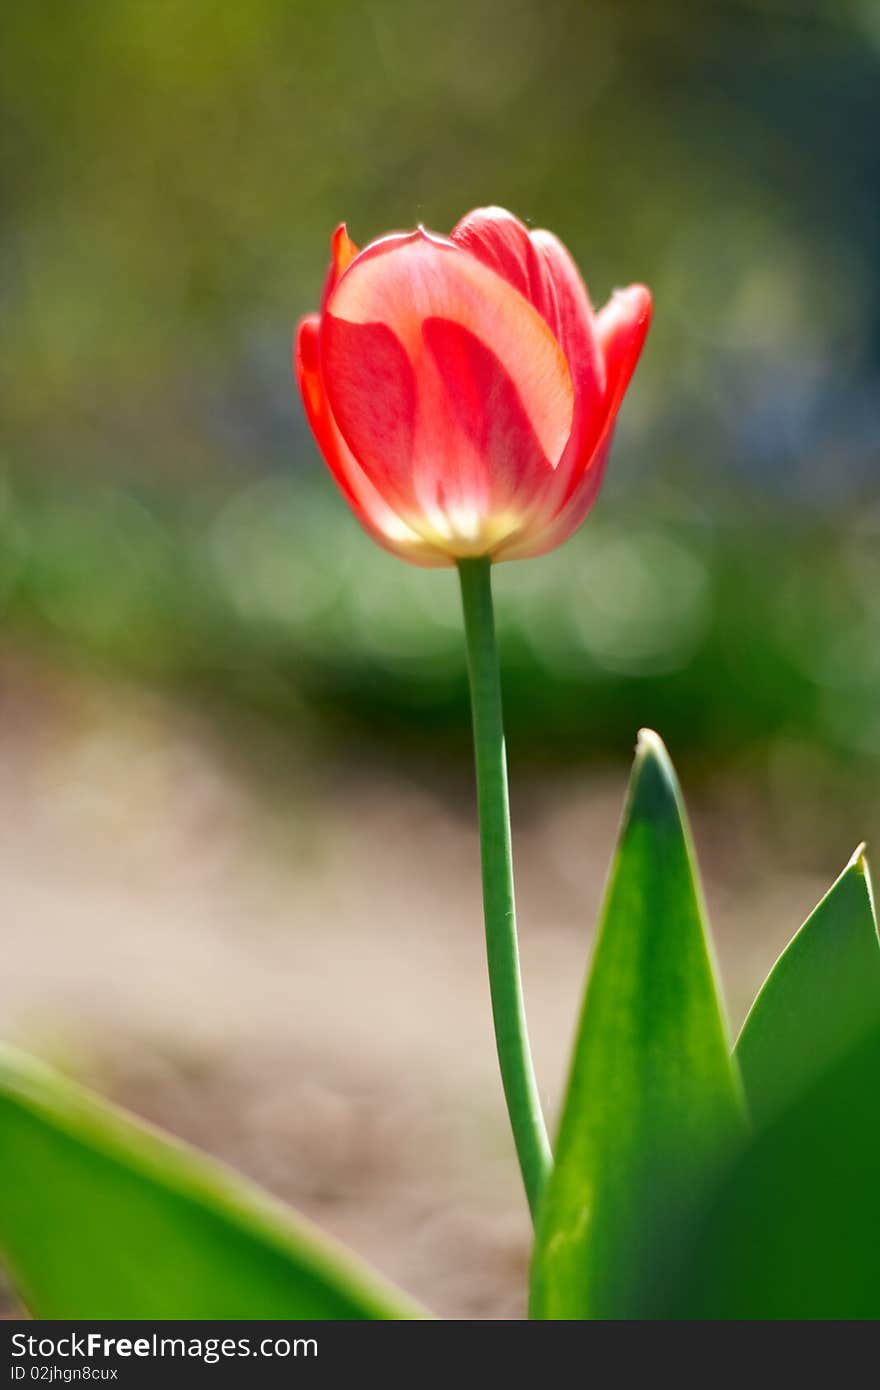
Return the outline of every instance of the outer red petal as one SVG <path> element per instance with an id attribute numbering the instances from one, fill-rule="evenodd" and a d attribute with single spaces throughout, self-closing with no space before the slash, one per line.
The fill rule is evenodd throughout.
<path id="1" fill-rule="evenodd" d="M 552 295 L 552 313 L 546 316 L 565 352 L 578 390 L 583 395 L 584 410 L 592 410 L 602 395 L 605 382 L 603 360 L 596 337 L 594 314 L 586 287 L 570 254 L 559 239 L 548 231 L 541 229 L 530 233 L 531 244 L 546 268 L 547 278 Z"/>
<path id="2" fill-rule="evenodd" d="M 605 359 L 607 383 L 606 392 L 606 406 L 613 420 L 630 380 L 641 352 L 650 324 L 652 312 L 652 299 L 650 291 L 644 285 L 636 284 L 616 292 L 596 317 L 596 333 Z"/>
<path id="3" fill-rule="evenodd" d="M 577 487 L 589 460 L 596 451 L 605 421 L 607 376 L 605 362 L 597 339 L 594 316 L 587 292 L 578 270 L 566 249 L 554 235 L 544 230 L 538 230 L 530 235 L 533 246 L 546 265 L 554 295 L 556 331 L 567 355 L 576 387 L 576 403 L 568 445 L 555 475 L 536 502 L 529 524 L 537 528 L 544 524 L 562 508 Z"/>
<path id="4" fill-rule="evenodd" d="M 610 450 L 617 413 L 642 349 L 650 323 L 652 304 L 650 292 L 643 285 L 634 285 L 618 291 L 596 317 L 596 332 L 605 360 L 606 388 L 595 441 L 579 462 L 569 492 L 550 519 L 540 524 L 537 512 L 498 552 L 498 559 L 517 559 L 541 554 L 561 544 L 580 526 L 597 496 Z M 552 483 L 547 495 L 552 496 Z"/>
<path id="5" fill-rule="evenodd" d="M 362 251 L 339 282 L 328 304 L 328 318 L 363 324 L 383 323 L 395 334 L 416 366 L 420 362 L 422 325 L 427 318 L 443 318 L 461 325 L 486 341 L 515 382 L 547 456 L 554 465 L 567 443 L 573 407 L 573 390 L 569 369 L 560 345 L 541 317 L 500 279 L 449 242 L 418 231 L 410 236 L 385 238 Z"/>
<path id="6" fill-rule="evenodd" d="M 520 506 L 522 497 L 553 472 L 513 379 L 490 346 L 480 336 L 458 323 L 437 317 L 424 320 L 422 338 L 444 389 L 442 398 L 435 398 L 446 416 L 453 413 L 457 430 L 466 442 L 480 478 L 489 517 Z M 457 491 L 464 495 L 471 485 L 464 475 L 457 478 Z M 431 432 L 439 437 L 443 421 Z M 459 461 L 454 456 L 450 460 L 453 469 Z"/>
<path id="7" fill-rule="evenodd" d="M 346 224 L 342 222 L 335 230 L 331 239 L 331 260 L 323 287 L 320 304 L 322 313 L 332 292 L 342 275 L 358 254 L 358 249 L 348 236 Z"/>
<path id="8" fill-rule="evenodd" d="M 593 315 L 588 294 L 576 266 L 562 243 L 550 233 L 543 230 L 532 232 L 518 219 L 504 209 L 491 207 L 472 211 L 459 222 L 451 235 L 452 240 L 502 276 L 532 303 L 551 328 L 568 361 L 577 396 L 583 396 L 585 408 L 589 410 L 601 396 L 604 384 L 604 363 L 593 333 Z"/>
<path id="9" fill-rule="evenodd" d="M 595 333 L 604 361 L 604 390 L 602 402 L 588 422 L 581 421 L 581 435 L 573 430 L 572 447 L 577 447 L 578 453 L 573 461 L 565 497 L 565 503 L 582 488 L 585 474 L 593 468 L 593 460 L 613 431 L 617 413 L 641 352 L 650 323 L 652 303 L 650 293 L 643 285 L 634 285 L 622 290 L 615 291 L 611 299 L 595 317 Z"/>
<path id="10" fill-rule="evenodd" d="M 498 550 L 494 558 L 505 561 L 540 556 L 559 546 L 577 530 L 588 514 L 599 493 L 612 442 L 613 429 L 603 439 L 580 476 L 579 484 L 553 518 L 542 526 L 525 527 Z"/>
<path id="11" fill-rule="evenodd" d="M 605 418 L 605 362 L 595 334 L 593 310 L 580 273 L 564 245 L 552 234 L 544 230 L 531 231 L 511 214 L 500 208 L 485 208 L 469 213 L 452 232 L 452 239 L 501 274 L 533 304 L 551 328 L 566 356 L 575 389 L 575 404 L 569 441 L 552 478 L 534 492 L 520 528 L 523 533 L 548 525 L 576 487 L 586 462 L 597 446 Z"/>
<path id="12" fill-rule="evenodd" d="M 418 397 L 415 369 L 398 336 L 383 322 L 350 323 L 327 313 L 322 321 L 322 379 L 339 431 L 368 477 L 392 505 L 415 509 L 412 479 Z"/>
<path id="13" fill-rule="evenodd" d="M 474 210 L 461 219 L 450 235 L 450 240 L 474 256 L 505 279 L 541 312 L 552 303 L 552 295 L 546 282 L 545 267 L 532 244 L 528 228 L 512 214 L 499 207 L 487 207 Z"/>
<path id="14" fill-rule="evenodd" d="M 425 545 L 421 537 L 404 523 L 372 485 L 347 446 L 333 418 L 324 390 L 320 370 L 320 316 L 312 315 L 302 320 L 297 331 L 294 356 L 294 367 L 308 421 L 324 458 L 339 487 L 361 524 L 379 544 L 413 563 L 425 566 L 443 566 L 452 563 L 450 557 Z"/>

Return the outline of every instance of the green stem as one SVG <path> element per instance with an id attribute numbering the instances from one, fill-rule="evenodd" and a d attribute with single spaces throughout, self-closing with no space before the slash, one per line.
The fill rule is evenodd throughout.
<path id="1" fill-rule="evenodd" d="M 459 566 L 471 694 L 481 850 L 484 911 L 491 999 L 498 1057 L 509 1116 L 529 1206 L 534 1220 L 552 1161 L 532 1063 L 523 1002 L 516 929 L 506 759 L 502 715 L 500 679 L 495 636 L 491 584 L 491 564 L 487 558 L 459 560 Z"/>

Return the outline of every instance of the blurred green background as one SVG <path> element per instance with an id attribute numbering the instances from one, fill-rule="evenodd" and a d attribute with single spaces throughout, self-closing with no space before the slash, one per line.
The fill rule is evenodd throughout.
<path id="1" fill-rule="evenodd" d="M 348 514 L 312 444 L 290 376 L 291 339 L 298 316 L 316 306 L 333 227 L 344 218 L 356 242 L 419 222 L 444 232 L 471 206 L 497 202 L 562 236 L 600 304 L 615 285 L 643 279 L 655 291 L 655 325 L 623 410 L 604 492 L 581 534 L 549 558 L 496 571 L 515 809 L 551 803 L 559 777 L 613 778 L 615 807 L 636 729 L 646 723 L 664 734 L 690 792 L 712 810 L 701 844 L 723 908 L 731 871 L 724 847 L 739 836 L 739 889 L 759 861 L 770 876 L 836 873 L 860 837 L 880 827 L 880 255 L 880 9 L 874 0 L 467 0 L 313 0 L 93 0 L 8 6 L 0 55 L 0 322 L 0 674 L 5 678 L 5 766 L 34 746 L 41 774 L 11 779 L 7 819 L 29 826 L 33 794 L 82 777 L 44 760 L 84 727 L 107 729 L 137 691 L 169 703 L 162 729 L 195 711 L 215 756 L 273 789 L 315 747 L 339 775 L 318 820 L 362 778 L 367 806 L 412 786 L 471 815 L 467 697 L 455 575 L 406 568 L 375 548 Z M 173 825 L 166 783 L 142 811 L 132 750 L 154 764 L 160 736 L 138 716 L 113 754 L 121 804 Z M 113 818 L 91 846 L 105 861 L 144 825 Z M 608 810 L 592 876 L 598 893 L 616 812 Z M 388 851 L 418 855 L 409 825 Z M 32 832 L 37 874 L 55 854 Z M 63 997 L 63 1008 L 87 1017 L 92 1004 Z M 767 954 L 742 967 L 751 986 Z M 40 940 L 38 911 L 21 928 Z M 793 909 L 772 942 L 798 925 Z"/>
<path id="2" fill-rule="evenodd" d="M 730 760 L 785 739 L 805 740 L 840 757 L 879 758 L 880 562 L 877 476 L 880 415 L 880 156 L 877 143 L 880 12 L 875 4 L 594 2 L 373 3 L 115 3 L 13 6 L 2 51 L 3 489 L 0 582 L 7 634 L 23 631 L 144 674 L 265 707 L 284 718 L 292 691 L 390 741 L 441 727 L 461 741 L 466 698 L 453 580 L 400 570 L 370 548 L 331 491 L 289 381 L 290 338 L 296 318 L 316 304 L 332 226 L 345 217 L 357 241 L 419 221 L 446 231 L 466 208 L 493 200 L 558 231 L 579 260 L 597 303 L 617 284 L 643 278 L 655 290 L 656 323 L 624 413 L 604 496 L 585 532 L 558 556 L 498 575 L 512 742 L 539 757 L 620 754 L 640 721 L 658 724 L 679 752 Z"/>

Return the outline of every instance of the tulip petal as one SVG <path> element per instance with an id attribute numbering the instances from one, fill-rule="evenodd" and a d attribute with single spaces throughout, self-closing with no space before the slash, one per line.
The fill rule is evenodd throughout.
<path id="1" fill-rule="evenodd" d="M 363 470 L 393 508 L 427 539 L 456 543 L 456 554 L 481 550 L 499 534 L 515 526 L 541 484 L 553 474 L 517 389 L 495 353 L 475 334 L 457 322 L 435 317 L 423 320 L 418 368 L 414 367 L 401 344 L 384 324 L 352 324 L 325 315 L 322 359 L 327 381 L 331 383 L 336 423 Z"/>
<path id="2" fill-rule="evenodd" d="M 324 458 L 334 478 L 360 523 L 379 544 L 413 562 L 425 566 L 439 566 L 451 564 L 450 558 L 444 553 L 435 551 L 393 511 L 372 484 L 350 451 L 333 418 L 324 390 L 320 369 L 320 316 L 313 315 L 304 319 L 299 326 L 295 347 L 295 371 L 310 426 Z"/>
<path id="3" fill-rule="evenodd" d="M 585 519 L 598 495 L 612 443 L 613 427 L 605 436 L 589 462 L 588 466 L 580 475 L 578 484 L 553 518 L 544 525 L 533 524 L 524 526 L 496 551 L 494 558 L 498 560 L 510 560 L 535 557 L 544 554 L 560 545 L 574 533 Z"/>
<path id="4" fill-rule="evenodd" d="M 500 275 L 541 312 L 546 321 L 551 322 L 544 311 L 552 302 L 552 293 L 547 283 L 546 268 L 532 243 L 528 228 L 514 215 L 499 207 L 487 207 L 474 210 L 461 219 L 450 235 L 450 240 L 474 256 L 482 263 Z"/>
<path id="5" fill-rule="evenodd" d="M 559 341 L 570 367 L 575 391 L 575 406 L 568 444 L 553 478 L 534 491 L 516 534 L 533 534 L 547 527 L 577 488 L 584 462 L 593 453 L 605 419 L 605 362 L 595 334 L 593 310 L 580 273 L 561 241 L 545 229 L 532 232 L 518 219 L 501 208 L 485 208 L 469 213 L 454 229 L 451 239 L 502 275 L 535 306 Z M 512 534 L 509 541 L 516 545 L 516 536 Z"/>
<path id="6" fill-rule="evenodd" d="M 386 495 L 399 497 L 407 506 L 411 503 L 411 478 L 416 426 L 417 387 L 414 367 L 400 340 L 386 324 L 379 322 L 350 323 L 326 313 L 322 323 L 321 344 L 321 367 L 333 414 L 341 432 L 365 473 Z"/>
<path id="7" fill-rule="evenodd" d="M 332 292 L 342 275 L 358 254 L 358 249 L 348 236 L 346 224 L 342 222 L 335 230 L 331 239 L 331 260 L 323 288 L 321 299 L 321 311 L 323 311 Z"/>
<path id="8" fill-rule="evenodd" d="M 652 296 L 644 285 L 636 284 L 622 290 L 616 290 L 609 301 L 596 316 L 596 333 L 605 360 L 606 372 L 606 408 L 613 417 L 626 390 L 641 352 L 650 323 L 652 310 Z"/>
<path id="9" fill-rule="evenodd" d="M 524 503 L 520 500 L 553 474 L 515 385 L 498 358 L 482 339 L 460 324 L 443 318 L 428 318 L 423 324 L 423 340 L 434 365 L 438 390 L 422 390 L 422 410 L 433 407 L 434 420 L 424 419 L 425 434 L 432 439 L 447 437 L 448 458 L 442 481 L 445 495 L 440 510 L 452 510 L 461 514 L 457 529 L 465 535 L 477 525 L 472 513 L 498 517 L 504 526 Z"/>
<path id="10" fill-rule="evenodd" d="M 515 383 L 548 459 L 555 465 L 563 451 L 571 425 L 573 391 L 569 369 L 558 343 L 540 316 L 494 274 L 451 244 L 418 232 L 409 237 L 393 238 L 375 244 L 353 262 L 333 293 L 328 309 L 332 317 L 358 323 L 383 323 L 395 333 L 415 363 L 420 355 L 421 325 L 426 318 L 440 317 L 459 323 L 480 337 L 491 333 L 492 348 Z"/>
<path id="11" fill-rule="evenodd" d="M 537 254 L 543 262 L 552 291 L 552 313 L 545 314 L 565 353 L 573 375 L 580 408 L 586 416 L 594 410 L 604 391 L 605 381 L 604 363 L 596 336 L 594 315 L 586 287 L 574 262 L 563 244 L 551 233 L 542 229 L 531 233 L 530 240 Z"/>
<path id="12" fill-rule="evenodd" d="M 596 414 L 596 434 L 577 462 L 566 494 L 560 501 L 555 478 L 545 487 L 544 494 L 517 533 L 512 534 L 496 556 L 500 559 L 520 559 L 541 554 L 559 545 L 575 531 L 587 514 L 598 492 L 611 446 L 614 427 L 621 402 L 641 352 L 650 323 L 652 304 L 651 296 L 646 287 L 637 284 L 615 292 L 609 302 L 595 317 L 596 334 L 604 359 L 607 380 L 602 408 Z"/>
<path id="13" fill-rule="evenodd" d="M 456 225 L 450 239 L 501 275 L 533 304 L 553 332 L 565 355 L 572 373 L 576 395 L 582 399 L 585 413 L 593 409 L 604 388 L 604 363 L 593 333 L 593 313 L 586 288 L 572 258 L 558 238 L 543 229 L 531 232 L 520 220 L 504 209 L 491 207 L 472 211 Z"/>

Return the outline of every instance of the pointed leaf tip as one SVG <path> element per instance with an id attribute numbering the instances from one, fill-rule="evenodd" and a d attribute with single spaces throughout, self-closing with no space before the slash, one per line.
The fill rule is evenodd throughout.
<path id="1" fill-rule="evenodd" d="M 627 822 L 637 818 L 656 820 L 667 818 L 681 819 L 681 797 L 677 778 L 667 750 L 660 736 L 650 729 L 641 729 L 638 736 L 626 815 Z"/>
<path id="2" fill-rule="evenodd" d="M 661 737 L 653 730 L 646 728 L 641 728 L 637 736 L 634 767 L 637 771 L 642 763 L 653 760 L 661 767 L 674 779 L 674 775 L 668 751 Z"/>
<path id="3" fill-rule="evenodd" d="M 674 770 L 660 738 L 649 730 L 640 732 L 627 805 L 606 893 L 564 1102 L 553 1171 L 541 1211 L 532 1271 L 532 1317 L 558 1319 L 641 1317 L 652 1295 L 643 1278 L 648 1252 L 679 1241 L 717 1167 L 739 1143 L 744 1130 L 739 1083 L 731 1059 L 683 807 Z"/>
<path id="4" fill-rule="evenodd" d="M 866 845 L 863 841 L 855 852 L 851 861 L 864 881 L 869 905 L 876 924 L 876 902 L 869 862 L 867 856 Z"/>
<path id="5" fill-rule="evenodd" d="M 750 1110 L 756 1121 L 766 1121 L 801 1093 L 867 1033 L 880 1026 L 880 953 L 870 873 L 864 848 L 861 844 L 833 885 L 783 951 L 762 986 L 745 1021 L 736 1048 Z"/>
<path id="6" fill-rule="evenodd" d="M 653 752 L 668 760 L 668 753 L 661 737 L 656 731 L 647 727 L 642 727 L 637 733 L 636 752 L 637 756 L 642 753 Z"/>

